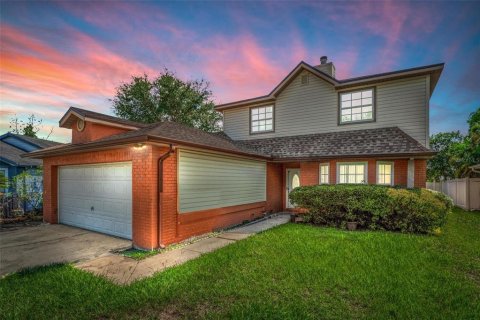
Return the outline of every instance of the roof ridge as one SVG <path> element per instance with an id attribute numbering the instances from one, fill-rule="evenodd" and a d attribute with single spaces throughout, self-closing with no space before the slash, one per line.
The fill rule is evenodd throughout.
<path id="1" fill-rule="evenodd" d="M 107 114 L 94 111 L 88 109 L 71 106 L 70 106 L 66 113 L 64 114 L 67 114 L 69 110 L 76 111 L 84 116 L 88 116 L 88 114 L 93 115 L 97 115 L 100 117 L 107 117 L 112 119 L 112 121 L 117 120 L 117 121 L 131 124 L 132 126 L 143 127 L 148 124 L 147 123 L 135 121 L 127 119 L 122 118 L 117 116 Z"/>

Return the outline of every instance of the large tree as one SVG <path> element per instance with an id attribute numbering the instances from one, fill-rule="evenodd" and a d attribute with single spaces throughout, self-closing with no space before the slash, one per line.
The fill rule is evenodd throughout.
<path id="1" fill-rule="evenodd" d="M 144 123 L 151 123 L 163 121 L 173 121 L 201 129 L 205 131 L 214 132 L 220 130 L 222 115 L 214 110 L 214 104 L 211 91 L 208 82 L 204 80 L 194 80 L 184 81 L 180 79 L 172 72 L 166 69 L 158 77 L 151 79 L 146 75 L 132 77 L 131 82 L 120 85 L 117 89 L 116 95 L 112 100 L 114 113 L 121 118 Z"/>
<path id="2" fill-rule="evenodd" d="M 438 153 L 428 161 L 427 172 L 427 179 L 431 181 L 437 181 L 443 179 L 461 178 L 475 175 L 470 168 L 473 165 L 480 163 L 480 108 L 471 113 L 467 121 L 469 128 L 467 135 L 462 135 L 459 131 L 439 133 L 432 136 L 430 140 L 430 147 Z"/>

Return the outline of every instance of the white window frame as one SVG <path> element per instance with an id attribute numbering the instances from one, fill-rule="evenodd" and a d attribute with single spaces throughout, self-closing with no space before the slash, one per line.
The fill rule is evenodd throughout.
<path id="1" fill-rule="evenodd" d="M 377 161 L 376 168 L 376 182 L 378 185 L 382 185 L 393 186 L 394 184 L 394 162 L 392 161 Z M 391 181 L 388 185 L 388 183 L 381 183 L 379 182 L 380 178 L 380 171 L 379 169 L 380 165 L 384 165 L 387 164 L 391 165 Z"/>
<path id="2" fill-rule="evenodd" d="M 371 87 L 352 91 L 345 91 L 339 93 L 339 109 L 338 122 L 340 125 L 354 123 L 371 122 L 375 121 L 375 107 L 376 109 L 375 100 L 376 102 L 375 96 L 376 92 L 375 88 Z M 350 120 L 343 120 L 344 112 L 350 110 Z M 364 97 L 363 94 L 368 91 L 372 92 L 370 97 Z M 365 113 L 369 113 L 367 112 L 371 112 L 371 118 L 363 118 Z M 356 114 L 359 114 L 361 118 L 354 120 L 352 116 Z M 354 101 L 359 101 L 360 100 L 359 105 L 353 106 Z M 358 99 L 354 99 L 353 95 L 357 95 L 360 94 L 360 96 Z M 356 109 L 360 109 L 360 113 L 356 113 L 352 112 Z M 343 97 L 350 94 L 350 99 Z M 371 108 L 371 111 L 363 111 L 369 109 L 367 108 Z"/>
<path id="3" fill-rule="evenodd" d="M 336 178 L 337 184 L 357 184 L 355 183 L 350 183 L 346 182 L 342 183 L 340 181 L 340 166 L 345 165 L 363 165 L 364 167 L 364 183 L 362 184 L 368 184 L 368 162 L 364 161 L 360 161 L 362 162 L 337 162 L 336 173 Z"/>
<path id="4" fill-rule="evenodd" d="M 275 107 L 272 103 L 272 105 L 268 105 L 252 107 L 249 110 L 249 118 L 250 134 L 258 134 L 265 133 L 274 132 L 275 126 L 274 120 L 275 118 Z M 261 126 L 260 122 L 263 122 L 263 125 L 266 126 L 268 120 L 271 120 L 271 129 L 268 129 L 260 130 L 260 126 Z M 254 122 L 259 123 L 259 130 L 254 131 L 254 127 L 258 126 L 254 126 Z M 271 108 L 272 109 L 271 116 L 267 118 L 267 115 L 271 112 L 267 112 L 267 108 Z M 253 119 L 256 115 L 254 110 L 258 110 L 258 115 L 257 119 Z M 263 115 L 264 118 L 259 118 Z M 262 111 L 263 108 L 266 111 Z"/>
<path id="5" fill-rule="evenodd" d="M 320 163 L 319 166 L 319 184 L 329 184 L 330 182 L 330 165 L 327 161 L 327 163 Z M 327 175 L 326 173 L 327 178 L 327 182 L 322 182 L 322 167 L 327 167 Z"/>

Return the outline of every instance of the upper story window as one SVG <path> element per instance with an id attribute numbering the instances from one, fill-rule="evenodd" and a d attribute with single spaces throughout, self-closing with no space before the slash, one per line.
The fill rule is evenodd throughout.
<path id="1" fill-rule="evenodd" d="M 264 106 L 262 107 L 255 107 L 250 109 L 250 117 L 251 133 L 273 132 L 273 122 L 273 118 L 274 106 Z"/>
<path id="2" fill-rule="evenodd" d="M 373 121 L 374 107 L 374 88 L 351 92 L 340 93 L 340 124 L 367 121 Z"/>

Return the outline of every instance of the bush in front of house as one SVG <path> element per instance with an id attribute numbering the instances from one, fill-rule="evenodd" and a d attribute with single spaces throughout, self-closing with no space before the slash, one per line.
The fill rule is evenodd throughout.
<path id="1" fill-rule="evenodd" d="M 344 227 L 348 221 L 357 222 L 360 228 L 375 230 L 387 230 L 414 233 L 429 233 L 444 225 L 448 212 L 454 207 L 451 199 L 440 193 L 424 189 L 406 189 L 372 185 L 315 185 L 295 188 L 290 194 L 290 199 L 296 206 L 308 210 L 304 220 L 313 224 L 340 227 Z"/>

